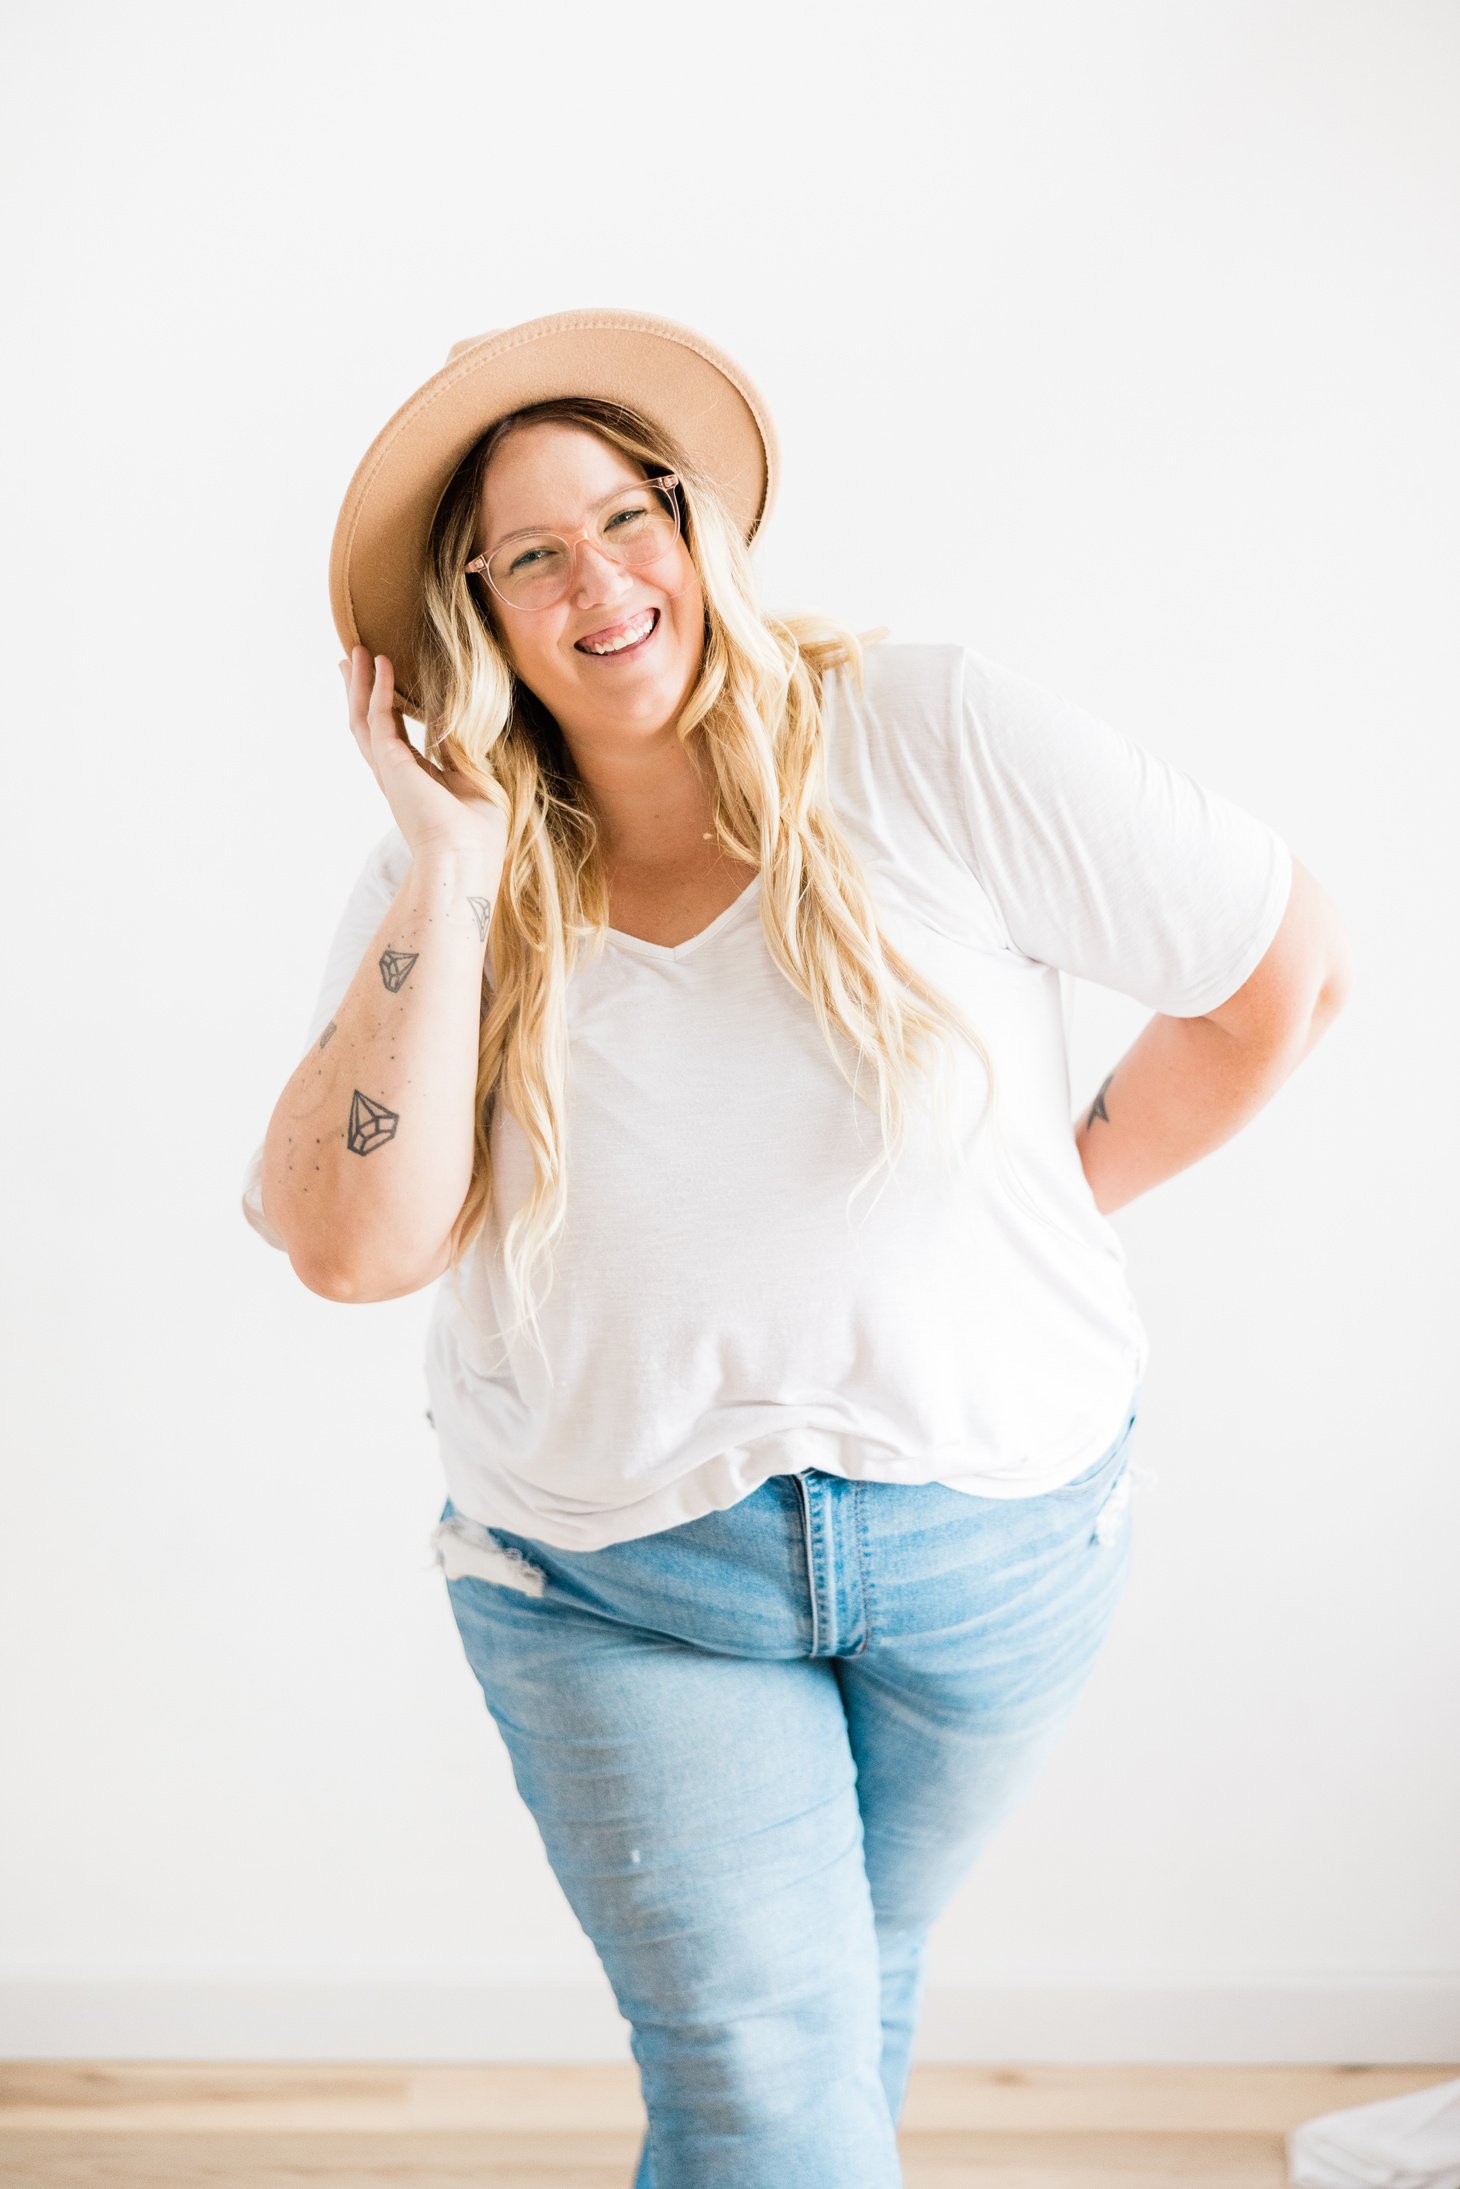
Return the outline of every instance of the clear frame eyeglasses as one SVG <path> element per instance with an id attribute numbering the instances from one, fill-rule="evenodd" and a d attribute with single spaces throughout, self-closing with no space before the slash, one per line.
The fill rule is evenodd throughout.
<path id="1" fill-rule="evenodd" d="M 615 491 L 595 505 L 589 523 L 569 538 L 546 531 L 530 530 L 507 536 L 489 556 L 480 553 L 465 565 L 465 573 L 484 575 L 494 594 L 508 606 L 528 613 L 554 606 L 570 589 L 576 545 L 580 540 L 593 538 L 599 550 L 618 562 L 634 567 L 656 561 L 675 544 L 680 528 L 677 473 L 670 471 Z"/>

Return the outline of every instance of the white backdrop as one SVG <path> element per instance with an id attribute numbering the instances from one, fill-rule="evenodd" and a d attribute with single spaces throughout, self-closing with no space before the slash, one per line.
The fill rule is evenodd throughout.
<path id="1" fill-rule="evenodd" d="M 568 306 L 632 306 L 702 326 L 769 399 L 784 444 L 784 489 L 757 561 L 766 603 L 968 644 L 1064 692 L 1274 823 L 1339 904 L 1356 947 L 1355 996 L 1310 1060 L 1235 1141 L 1116 1216 L 1150 1336 L 1131 1587 L 1074 1729 L 935 1930 L 918 2058 L 1453 2061 L 1460 2053 L 1460 1447 L 1453 1408 L 1456 686 L 1460 8 L 1434 0 L 748 7 L 397 5 L 107 8 L 64 0 L 14 26 L 4 102 L 7 994 L 5 1302 L 0 2055 L 629 2058 L 606 1978 L 557 1885 L 461 1649 L 425 1539 L 443 1500 L 419 1361 L 430 1295 L 354 1309 L 314 1297 L 243 1222 L 237 1180 L 298 1054 L 327 939 L 365 850 L 391 818 L 347 731 L 325 580 L 334 514 L 366 444 L 457 338 Z M 1082 986 L 1074 997 L 1076 1109 L 1145 1023 L 1128 998 Z M 932 543 L 905 567 L 875 546 L 896 513 Z"/>

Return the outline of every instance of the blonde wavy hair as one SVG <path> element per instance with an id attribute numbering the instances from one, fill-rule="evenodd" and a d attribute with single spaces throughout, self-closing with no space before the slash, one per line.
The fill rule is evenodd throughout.
<path id="1" fill-rule="evenodd" d="M 563 1150 L 567 1037 L 566 982 L 582 951 L 596 958 L 605 944 L 610 900 L 598 818 L 559 725 L 514 671 L 496 635 L 485 578 L 468 577 L 489 461 L 508 434 L 547 418 L 588 429 L 649 474 L 677 472 L 681 533 L 704 590 L 705 630 L 700 675 L 676 724 L 680 741 L 714 789 L 714 833 L 727 855 L 760 870 L 763 933 L 772 959 L 814 1012 L 834 1061 L 858 1097 L 863 1064 L 873 1071 L 884 1153 L 851 1191 L 897 1160 L 918 1092 L 933 1087 L 941 1148 L 949 1156 L 947 1061 L 959 1037 L 980 1057 L 987 1084 L 986 1122 L 998 1100 L 992 1056 L 966 1017 L 903 958 L 882 932 L 859 862 L 828 807 L 822 698 L 827 671 L 846 664 L 864 691 L 863 643 L 887 636 L 886 628 L 858 635 L 818 615 L 770 616 L 760 608 L 747 546 L 714 486 L 670 435 L 628 406 L 586 397 L 537 402 L 500 420 L 467 452 L 443 492 L 429 534 L 419 612 L 416 678 L 429 755 L 443 757 L 506 815 L 507 847 L 488 932 L 493 981 L 484 970 L 471 1184 L 450 1235 L 452 1285 L 492 1212 L 493 1168 L 489 1128 L 499 1095 L 523 1132 L 534 1160 L 534 1190 L 502 1236 L 506 1275 L 517 1313 L 542 1349 L 537 1314 L 552 1285 L 552 1247 L 566 1219 L 568 1180 Z"/>

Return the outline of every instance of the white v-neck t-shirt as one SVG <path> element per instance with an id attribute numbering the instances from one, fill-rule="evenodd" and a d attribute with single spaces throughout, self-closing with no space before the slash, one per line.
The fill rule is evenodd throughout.
<path id="1" fill-rule="evenodd" d="M 1278 929 L 1291 888 L 1291 852 L 1270 826 L 1081 708 L 960 644 L 881 642 L 865 649 L 865 695 L 845 669 L 829 672 L 824 694 L 830 807 L 858 856 L 887 937 L 965 1012 L 995 1058 L 1002 1161 L 992 1152 L 980 1061 L 958 1042 L 953 1120 L 961 1162 L 949 1167 L 925 1104 L 896 1166 L 849 1195 L 881 1153 L 874 1073 L 863 1066 L 863 1101 L 834 1065 L 813 1010 L 769 955 L 760 920 L 760 875 L 695 937 L 670 948 L 617 932 L 570 976 L 566 1128 L 567 1214 L 540 1323 L 547 1365 L 514 1321 L 500 1256 L 503 1231 L 532 1188 L 529 1144 L 499 1098 L 492 1125 L 496 1204 L 453 1293 L 449 1273 L 437 1280 L 424 1369 L 450 1499 L 466 1517 L 565 1549 L 590 1549 L 666 1529 L 738 1502 L 770 1476 L 811 1466 L 853 1480 L 929 1483 L 996 1499 L 1039 1494 L 1074 1478 L 1116 1440 L 1147 1364 L 1147 1342 L 1116 1231 L 1097 1208 L 1075 1146 L 1063 973 L 1127 993 L 1156 1013 L 1197 1017 L 1224 1002 L 1255 968 Z M 393 827 L 368 856 L 331 945 L 304 1048 L 319 1039 L 408 871 L 409 849 Z M 243 1207 L 252 1226 L 279 1248 L 260 1205 L 261 1144 L 247 1166 Z"/>

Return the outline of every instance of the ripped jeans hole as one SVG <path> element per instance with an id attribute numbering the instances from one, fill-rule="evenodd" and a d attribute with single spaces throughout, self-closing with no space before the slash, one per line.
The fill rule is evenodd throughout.
<path id="1" fill-rule="evenodd" d="M 436 1562 L 449 1582 L 470 1575 L 536 1595 L 544 1593 L 547 1575 L 516 1549 L 499 1543 L 488 1528 L 458 1512 L 435 1525 L 428 1540 Z"/>

